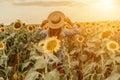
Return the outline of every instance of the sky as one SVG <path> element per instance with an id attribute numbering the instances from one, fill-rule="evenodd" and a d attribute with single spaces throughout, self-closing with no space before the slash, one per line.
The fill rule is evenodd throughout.
<path id="1" fill-rule="evenodd" d="M 28 24 L 40 24 L 43 20 L 47 19 L 48 15 L 53 11 L 62 11 L 65 15 L 71 19 L 71 21 L 76 22 L 82 22 L 97 21 L 114 20 L 120 20 L 120 0 L 0 0 L 0 23 L 9 24 L 19 19 L 24 22 Z"/>

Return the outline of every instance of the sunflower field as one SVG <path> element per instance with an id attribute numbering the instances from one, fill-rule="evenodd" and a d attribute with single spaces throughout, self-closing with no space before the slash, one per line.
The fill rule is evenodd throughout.
<path id="1" fill-rule="evenodd" d="M 67 36 L 63 35 L 59 40 L 57 37 L 40 37 L 42 36 L 36 34 L 36 31 L 40 28 L 40 24 L 26 24 L 23 22 L 19 20 L 18 20 L 8 25 L 0 24 L 0 80 L 120 80 L 120 21 L 112 21 L 90 22 L 77 22 L 73 24 L 77 26 L 77 27 L 80 33 L 72 36 Z M 63 28 L 71 30 L 71 26 L 70 26 L 66 24 Z M 48 30 L 48 27 L 42 27 L 41 30 Z"/>

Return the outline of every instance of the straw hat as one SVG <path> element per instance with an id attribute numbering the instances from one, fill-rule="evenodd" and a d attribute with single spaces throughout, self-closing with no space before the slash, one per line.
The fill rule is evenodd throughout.
<path id="1" fill-rule="evenodd" d="M 64 20 L 65 16 L 62 12 L 58 11 L 55 11 L 51 13 L 48 17 L 48 24 L 49 28 L 53 29 L 57 29 L 61 28 L 64 24 Z"/>

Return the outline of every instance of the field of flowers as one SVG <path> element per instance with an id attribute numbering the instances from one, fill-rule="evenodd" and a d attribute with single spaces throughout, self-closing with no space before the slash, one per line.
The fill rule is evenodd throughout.
<path id="1" fill-rule="evenodd" d="M 120 80 L 120 21 L 112 21 L 90 22 L 79 22 L 74 23 L 78 28 L 80 33 L 73 36 L 64 36 L 64 35 L 59 39 L 56 37 L 46 37 L 44 38 L 39 35 L 36 34 L 36 32 L 39 28 L 42 30 L 48 30 L 47 26 L 40 28 L 40 24 L 26 24 L 19 20 L 18 20 L 8 25 L 1 24 L 0 27 L 0 80 Z M 64 27 L 66 29 L 73 30 L 72 26 L 66 24 Z"/>

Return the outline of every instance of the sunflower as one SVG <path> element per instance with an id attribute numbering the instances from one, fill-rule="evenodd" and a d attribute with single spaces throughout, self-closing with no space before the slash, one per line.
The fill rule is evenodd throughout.
<path id="1" fill-rule="evenodd" d="M 82 36 L 77 36 L 77 38 L 76 38 L 78 42 L 82 42 L 86 39 Z"/>
<path id="2" fill-rule="evenodd" d="M 107 43 L 107 49 L 110 51 L 114 51 L 119 49 L 119 44 L 115 41 L 109 41 L 111 42 Z"/>
<path id="3" fill-rule="evenodd" d="M 91 25 L 94 26 L 97 24 L 94 22 L 92 22 Z"/>
<path id="4" fill-rule="evenodd" d="M 107 30 L 105 31 L 99 35 L 100 39 L 101 37 L 102 39 L 111 37 L 113 34 L 114 33 L 110 30 Z"/>
<path id="5" fill-rule="evenodd" d="M 119 32 L 120 32 L 120 28 L 117 28 L 116 31 Z"/>
<path id="6" fill-rule="evenodd" d="M 39 26 L 37 25 L 35 25 L 33 26 L 34 30 L 37 30 Z"/>
<path id="7" fill-rule="evenodd" d="M 0 33 L 5 31 L 3 27 L 0 27 Z"/>
<path id="8" fill-rule="evenodd" d="M 92 32 L 91 28 L 86 28 L 86 33 L 90 34 Z"/>
<path id="9" fill-rule="evenodd" d="M 42 28 L 44 30 L 48 30 L 49 28 L 47 25 Z"/>
<path id="10" fill-rule="evenodd" d="M 6 47 L 5 46 L 4 42 L 0 41 L 0 50 L 2 50 Z"/>
<path id="11" fill-rule="evenodd" d="M 22 25 L 20 21 L 16 21 L 18 22 L 15 22 L 13 26 L 15 30 L 20 30 L 22 26 Z"/>
<path id="12" fill-rule="evenodd" d="M 71 29 L 73 27 L 69 24 L 67 22 L 64 26 L 65 29 Z"/>
<path id="13" fill-rule="evenodd" d="M 30 51 L 31 50 L 35 48 L 34 45 L 34 43 L 30 43 L 29 46 Z"/>
<path id="14" fill-rule="evenodd" d="M 27 26 L 27 31 L 29 32 L 33 32 L 33 27 L 31 26 Z"/>
<path id="15" fill-rule="evenodd" d="M 38 44 L 39 47 L 42 47 L 46 44 L 42 41 L 40 41 Z"/>
<path id="16" fill-rule="evenodd" d="M 60 40 L 57 39 L 57 37 L 52 37 L 48 38 L 45 42 L 45 43 L 43 47 L 45 53 L 50 53 L 57 52 L 60 48 Z"/>

